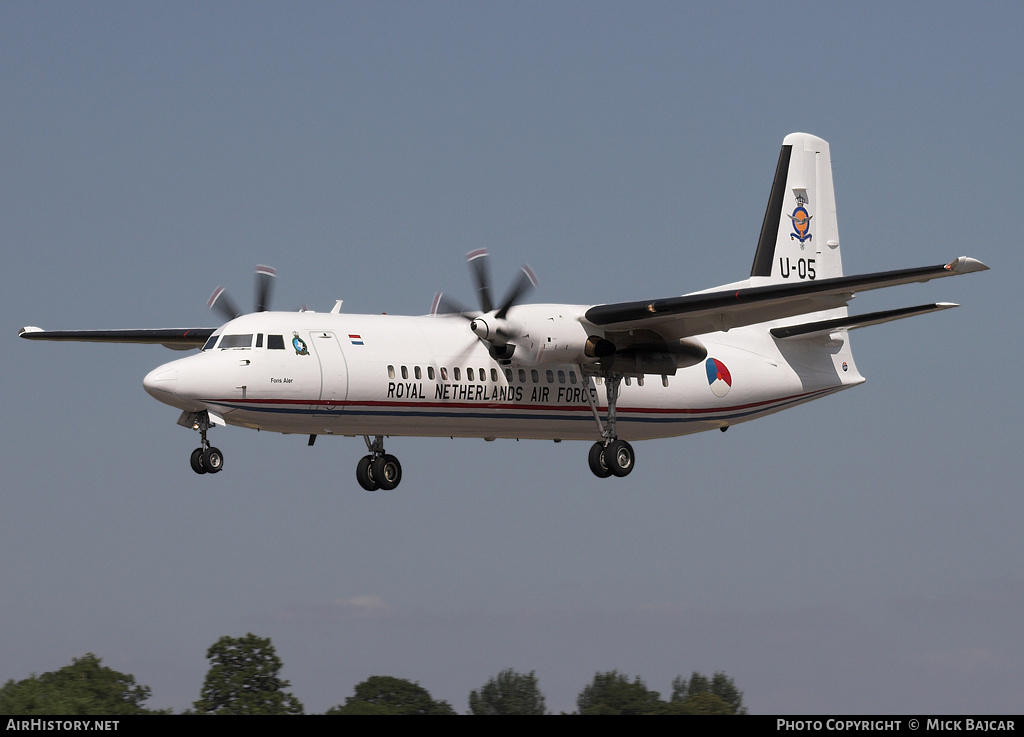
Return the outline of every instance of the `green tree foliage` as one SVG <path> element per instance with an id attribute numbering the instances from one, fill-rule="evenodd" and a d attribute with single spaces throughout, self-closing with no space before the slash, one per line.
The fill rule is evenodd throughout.
<path id="1" fill-rule="evenodd" d="M 615 671 L 596 673 L 592 682 L 581 691 L 577 698 L 577 705 L 580 715 L 634 715 L 663 713 L 664 703 L 660 700 L 658 692 L 648 690 L 645 684 L 639 676 L 631 683 L 628 676 Z"/>
<path id="2" fill-rule="evenodd" d="M 663 714 L 674 715 L 730 715 L 735 713 L 727 703 L 719 697 L 710 693 L 703 693 L 691 696 L 682 701 L 670 702 L 664 708 Z"/>
<path id="3" fill-rule="evenodd" d="M 454 715 L 456 711 L 446 702 L 433 700 L 428 691 L 418 684 L 407 680 L 386 676 L 373 676 L 355 686 L 355 694 L 347 698 L 344 706 L 339 705 L 328 710 L 326 714 L 339 715 Z"/>
<path id="4" fill-rule="evenodd" d="M 264 639 L 250 633 L 241 638 L 222 637 L 206 652 L 211 664 L 198 701 L 194 702 L 195 714 L 303 714 L 302 704 L 291 694 L 285 691 L 291 684 L 279 677 L 282 665 L 269 638 Z"/>
<path id="5" fill-rule="evenodd" d="M 18 681 L 10 680 L 0 689 L 0 714 L 35 715 L 122 715 L 167 713 L 146 709 L 142 704 L 150 697 L 151 689 L 143 685 L 136 685 L 134 677 L 100 665 L 102 660 L 91 652 L 79 658 L 74 658 L 72 664 L 55 671 Z"/>
<path id="6" fill-rule="evenodd" d="M 545 699 L 538 686 L 534 671 L 524 675 L 510 668 L 500 672 L 497 678 L 491 678 L 481 689 L 479 693 L 475 690 L 470 693 L 469 704 L 471 715 L 545 715 Z"/>
<path id="7" fill-rule="evenodd" d="M 681 675 L 672 680 L 673 691 L 670 703 L 672 713 L 701 714 L 746 714 L 747 711 L 742 702 L 743 693 L 736 688 L 734 681 L 723 672 L 716 672 L 711 678 L 694 671 L 688 680 Z"/>

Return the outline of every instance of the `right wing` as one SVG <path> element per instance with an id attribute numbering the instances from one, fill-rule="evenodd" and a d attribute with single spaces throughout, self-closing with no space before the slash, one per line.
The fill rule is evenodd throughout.
<path id="1" fill-rule="evenodd" d="M 961 257 L 946 264 L 852 276 L 846 276 L 787 284 L 775 284 L 692 294 L 678 297 L 594 306 L 587 310 L 584 319 L 589 323 L 615 332 L 644 329 L 652 330 L 666 339 L 677 339 L 826 310 L 846 305 L 857 292 L 986 270 L 987 266 L 973 258 Z"/>

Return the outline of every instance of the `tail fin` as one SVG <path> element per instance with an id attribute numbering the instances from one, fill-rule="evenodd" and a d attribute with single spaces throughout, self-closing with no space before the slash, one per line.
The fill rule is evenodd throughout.
<path id="1" fill-rule="evenodd" d="M 827 141 L 805 133 L 792 133 L 784 139 L 751 273 L 751 284 L 789 283 L 842 276 L 842 269 L 829 148 Z"/>

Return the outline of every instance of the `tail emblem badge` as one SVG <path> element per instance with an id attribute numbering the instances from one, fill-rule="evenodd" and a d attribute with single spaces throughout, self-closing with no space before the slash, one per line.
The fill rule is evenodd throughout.
<path id="1" fill-rule="evenodd" d="M 801 243 L 801 249 L 805 241 L 813 239 L 809 227 L 812 216 L 808 212 L 806 208 L 801 205 L 795 208 L 794 212 L 789 216 L 792 221 L 793 227 L 795 232 L 791 233 L 791 240 L 796 239 Z"/>

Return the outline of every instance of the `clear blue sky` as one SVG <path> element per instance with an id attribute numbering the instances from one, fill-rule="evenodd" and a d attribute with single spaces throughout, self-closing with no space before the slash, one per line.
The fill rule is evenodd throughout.
<path id="1" fill-rule="evenodd" d="M 1019 3 L 244 3 L 25 3 L 0 1 L 0 240 L 3 246 L 0 467 L 0 681 L 58 668 L 89 650 L 153 688 L 152 706 L 185 709 L 198 695 L 211 642 L 250 631 L 273 639 L 295 693 L 312 712 L 343 702 L 358 681 L 377 673 L 412 679 L 465 712 L 468 693 L 505 667 L 536 671 L 551 708 L 566 711 L 596 670 L 620 669 L 666 694 L 675 674 L 724 670 L 737 681 L 752 712 L 1024 712 L 1024 585 L 1019 474 L 1021 297 L 1024 9 Z M 284 437 L 230 428 L 215 432 L 227 469 L 216 477 L 196 477 L 186 461 L 197 439 L 140 386 L 147 371 L 177 355 L 158 347 L 26 343 L 15 338 L 21 324 L 55 329 L 216 325 L 204 302 L 218 283 L 248 302 L 256 263 L 278 267 L 277 307 L 328 310 L 339 297 L 349 312 L 425 313 L 437 289 L 472 298 L 464 253 L 488 247 L 500 286 L 526 260 L 540 277 L 537 301 L 595 303 L 679 294 L 747 276 L 782 138 L 799 129 L 830 141 L 846 273 L 927 265 L 970 254 L 993 267 L 984 274 L 858 296 L 855 312 L 948 299 L 962 308 L 856 332 L 851 339 L 867 385 L 727 432 L 637 444 L 638 468 L 626 481 L 598 482 L 587 469 L 585 443 L 392 439 L 406 473 L 399 491 L 367 494 L 354 483 L 361 439 Z"/>

